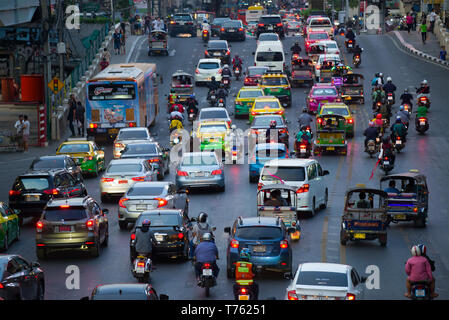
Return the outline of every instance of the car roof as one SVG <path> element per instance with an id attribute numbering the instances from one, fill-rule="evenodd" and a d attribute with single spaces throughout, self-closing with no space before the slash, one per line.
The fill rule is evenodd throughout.
<path id="1" fill-rule="evenodd" d="M 204 125 L 225 124 L 227 124 L 226 120 L 215 120 L 211 121 L 206 120 L 199 122 L 199 126 Z"/>
<path id="2" fill-rule="evenodd" d="M 260 114 L 262 115 L 257 115 L 254 117 L 254 121 L 255 119 L 264 118 L 282 118 L 283 121 L 282 115 L 276 114 Z"/>
<path id="3" fill-rule="evenodd" d="M 276 149 L 281 149 L 286 150 L 286 147 L 284 143 L 259 143 L 255 145 L 255 150 L 259 150 Z"/>
<path id="4" fill-rule="evenodd" d="M 267 36 L 268 35 L 273 36 L 273 35 L 277 37 L 278 39 L 279 37 L 277 33 L 263 33 L 258 37 L 263 36 Z"/>
<path id="5" fill-rule="evenodd" d="M 148 128 L 144 127 L 125 127 L 127 128 L 122 128 L 121 127 L 120 132 L 123 131 L 148 131 Z"/>
<path id="6" fill-rule="evenodd" d="M 309 262 L 311 263 L 304 263 L 300 264 L 300 271 L 320 271 L 325 272 L 342 273 L 346 274 L 350 266 L 348 265 L 333 263 L 323 263 L 319 262 L 315 263 Z"/>
<path id="7" fill-rule="evenodd" d="M 88 196 L 85 197 L 61 198 L 53 199 L 52 199 L 47 203 L 47 207 L 57 207 L 62 205 L 79 206 L 84 206 L 87 200 L 93 199 Z"/>
<path id="8" fill-rule="evenodd" d="M 146 161 L 145 159 L 141 159 L 135 158 L 137 159 L 131 158 L 128 158 L 124 159 L 112 159 L 109 163 L 109 165 L 114 164 L 139 164 Z"/>
<path id="9" fill-rule="evenodd" d="M 344 108 L 349 110 L 349 107 L 344 103 L 326 103 L 324 104 L 323 104 L 321 108 L 322 108 L 322 109 L 327 107 L 338 108 Z"/>
<path id="10" fill-rule="evenodd" d="M 259 96 L 261 97 L 257 97 L 254 99 L 258 101 L 261 100 L 275 100 L 279 101 L 279 99 L 274 96 Z"/>
<path id="11" fill-rule="evenodd" d="M 46 175 L 47 176 L 53 175 L 60 172 L 69 172 L 62 168 L 55 168 L 53 169 L 45 169 L 29 170 L 19 176 L 19 177 L 30 176 L 34 176 L 38 175 L 42 176 Z"/>
<path id="12" fill-rule="evenodd" d="M 131 186 L 135 188 L 146 187 L 164 187 L 174 183 L 167 181 L 143 181 L 141 182 L 137 182 Z"/>
<path id="13" fill-rule="evenodd" d="M 258 45 L 256 49 L 256 51 L 260 51 L 264 50 L 267 51 L 272 51 L 280 49 L 283 53 L 283 46 L 281 41 L 261 41 Z M 267 49 L 268 47 L 268 50 Z"/>
<path id="14" fill-rule="evenodd" d="M 90 145 L 94 143 L 93 141 L 79 140 L 72 140 L 70 141 L 66 141 L 62 142 L 60 146 L 64 145 L 73 144 L 88 144 Z"/>
<path id="15" fill-rule="evenodd" d="M 66 158 L 70 158 L 70 156 L 66 154 L 61 154 L 59 155 L 48 155 L 36 157 L 34 160 L 53 159 Z"/>
<path id="16" fill-rule="evenodd" d="M 237 219 L 239 220 L 238 227 L 261 226 L 259 225 L 272 226 L 279 227 L 280 225 L 278 222 L 278 218 L 274 217 L 242 217 Z M 240 221 L 242 221 L 242 224 L 240 224 Z"/>
<path id="17" fill-rule="evenodd" d="M 242 91 L 262 91 L 263 93 L 263 89 L 258 86 L 244 86 L 240 88 L 239 92 Z"/>
<path id="18" fill-rule="evenodd" d="M 222 107 L 204 107 L 206 108 L 201 108 L 200 113 L 204 111 L 226 111 L 224 112 L 228 113 L 227 109 Z"/>
<path id="19" fill-rule="evenodd" d="M 304 167 L 314 163 L 317 163 L 317 160 L 313 159 L 274 159 L 265 163 L 265 166 L 274 165 L 278 166 L 291 167 Z"/>
<path id="20" fill-rule="evenodd" d="M 149 285 L 145 283 L 139 284 L 141 283 L 124 283 L 122 284 L 112 284 L 98 285 L 96 288 L 96 293 L 99 294 L 115 294 L 119 295 L 119 290 L 120 290 L 124 293 L 146 293 L 146 290 Z"/>
<path id="21" fill-rule="evenodd" d="M 336 87 L 330 84 L 326 83 L 318 83 L 320 84 L 315 84 L 312 88 L 312 89 L 323 88 L 332 88 L 336 89 Z"/>
<path id="22" fill-rule="evenodd" d="M 208 42 L 208 47 L 209 45 L 209 44 L 220 43 L 228 45 L 228 42 L 225 40 L 211 40 L 209 41 Z"/>
<path id="23" fill-rule="evenodd" d="M 182 157 L 189 156 L 193 156 L 210 155 L 216 155 L 215 152 L 209 152 L 206 151 L 202 152 L 184 152 L 182 156 Z"/>
<path id="24" fill-rule="evenodd" d="M 319 56 L 319 59 L 322 60 L 326 59 L 328 60 L 332 60 L 336 59 L 341 60 L 341 57 L 337 54 L 323 54 Z"/>
<path id="25" fill-rule="evenodd" d="M 204 62 L 213 62 L 220 63 L 221 61 L 220 59 L 210 58 L 202 58 L 201 60 L 200 58 L 198 64 Z"/>
<path id="26" fill-rule="evenodd" d="M 140 214 L 143 215 L 171 215 L 179 215 L 183 213 L 183 210 L 181 209 L 154 209 L 152 210 L 144 211 Z"/>

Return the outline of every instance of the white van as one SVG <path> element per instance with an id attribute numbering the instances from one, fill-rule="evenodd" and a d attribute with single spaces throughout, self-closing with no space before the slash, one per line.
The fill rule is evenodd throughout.
<path id="1" fill-rule="evenodd" d="M 268 185 L 278 183 L 283 183 L 297 188 L 297 206 L 296 210 L 299 212 L 310 212 L 313 216 L 318 208 L 327 208 L 328 194 L 327 182 L 325 176 L 329 174 L 328 170 L 323 170 L 317 160 L 313 159 L 276 159 L 265 163 L 259 178 L 258 188 Z"/>
<path id="2" fill-rule="evenodd" d="M 282 44 L 276 41 L 270 42 L 272 41 L 263 41 L 257 48 L 255 54 L 255 66 L 259 66 L 268 67 L 272 71 L 276 71 L 283 72 L 285 64 L 285 57 L 284 50 Z"/>

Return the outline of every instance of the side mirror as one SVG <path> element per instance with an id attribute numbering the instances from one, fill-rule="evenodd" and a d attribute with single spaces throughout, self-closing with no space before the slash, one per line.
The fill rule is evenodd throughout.
<path id="1" fill-rule="evenodd" d="M 323 176 L 328 175 L 329 175 L 329 171 L 328 170 L 324 170 L 323 172 Z"/>
<path id="2" fill-rule="evenodd" d="M 216 231 L 216 227 L 212 227 L 212 231 Z"/>
<path id="3" fill-rule="evenodd" d="M 294 150 L 293 152 L 292 150 L 290 153 L 290 156 L 294 156 L 295 154 Z"/>
<path id="4" fill-rule="evenodd" d="M 104 152 L 105 150 L 105 146 L 104 148 L 103 146 L 99 148 L 99 150 Z"/>
<path id="5" fill-rule="evenodd" d="M 162 151 L 165 152 L 170 152 L 170 148 L 163 148 Z"/>
<path id="6" fill-rule="evenodd" d="M 197 220 L 197 218 L 193 217 L 188 221 L 192 222 L 196 222 Z"/>
<path id="7" fill-rule="evenodd" d="M 252 52 L 252 55 L 255 55 L 255 52 Z"/>
<path id="8" fill-rule="evenodd" d="M 158 133 L 152 133 L 151 136 L 153 137 L 157 137 L 158 135 Z"/>
<path id="9" fill-rule="evenodd" d="M 367 278 L 368 277 L 361 277 L 361 282 L 364 283 L 366 282 Z"/>
<path id="10" fill-rule="evenodd" d="M 104 209 L 102 210 L 103 214 L 109 214 L 109 209 Z"/>
<path id="11" fill-rule="evenodd" d="M 89 297 L 87 296 L 85 296 L 80 299 L 81 300 L 89 300 Z"/>
<path id="12" fill-rule="evenodd" d="M 231 230 L 231 228 L 229 227 L 225 227 L 224 230 L 224 232 L 230 234 Z"/>
<path id="13" fill-rule="evenodd" d="M 292 227 L 289 227 L 287 230 L 288 234 L 290 234 L 296 232 L 296 229 Z"/>
<path id="14" fill-rule="evenodd" d="M 169 300 L 169 296 L 165 294 L 160 294 L 159 297 L 160 300 Z"/>
<path id="15" fill-rule="evenodd" d="M 33 262 L 31 266 L 34 268 L 37 268 L 41 267 L 40 263 L 38 262 L 34 262 L 34 264 Z"/>

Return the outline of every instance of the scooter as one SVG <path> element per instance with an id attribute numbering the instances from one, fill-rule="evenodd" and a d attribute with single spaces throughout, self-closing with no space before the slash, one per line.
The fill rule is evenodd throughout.
<path id="1" fill-rule="evenodd" d="M 208 101 L 209 99 L 209 103 L 211 107 L 214 107 L 217 101 L 217 98 L 215 90 L 211 90 L 209 96 Z"/>
<path id="2" fill-rule="evenodd" d="M 236 66 L 234 69 L 234 75 L 237 81 L 238 81 L 241 73 L 241 70 L 239 66 Z"/>
<path id="3" fill-rule="evenodd" d="M 151 277 L 150 279 L 150 274 L 152 270 L 152 263 L 151 259 L 144 256 L 139 255 L 134 261 L 133 264 L 132 274 L 137 279 L 139 283 L 150 283 Z"/>
<path id="4" fill-rule="evenodd" d="M 365 150 L 365 153 L 366 151 L 369 155 L 371 159 L 374 153 L 375 154 L 377 152 L 377 148 L 376 143 L 374 140 L 368 140 Z"/>
<path id="5" fill-rule="evenodd" d="M 430 101 L 429 96 L 425 95 L 419 95 L 417 101 L 418 106 L 425 106 L 428 110 L 430 107 Z"/>
<path id="6" fill-rule="evenodd" d="M 216 279 L 214 275 L 213 274 L 212 263 L 206 262 L 202 264 L 201 269 L 200 281 L 198 285 L 199 286 L 205 289 L 205 293 L 206 297 L 209 297 L 210 293 L 210 288 L 216 285 Z"/>
<path id="7" fill-rule="evenodd" d="M 197 114 L 193 108 L 189 108 L 187 111 L 188 116 L 188 120 L 191 124 L 192 123 L 196 120 Z"/>
<path id="8" fill-rule="evenodd" d="M 427 118 L 425 117 L 421 117 L 417 119 L 415 125 L 416 131 L 421 134 L 424 134 L 429 128 L 429 123 Z"/>
<path id="9" fill-rule="evenodd" d="M 346 43 L 347 52 L 349 53 L 352 52 L 352 51 L 355 46 L 355 40 L 347 40 Z"/>
<path id="10" fill-rule="evenodd" d="M 295 154 L 297 158 L 309 158 L 311 155 L 311 144 L 303 141 L 301 141 L 303 142 L 295 141 Z"/>
<path id="11" fill-rule="evenodd" d="M 405 143 L 401 137 L 400 136 L 396 136 L 393 141 L 395 149 L 399 152 L 405 147 Z"/>
<path id="12" fill-rule="evenodd" d="M 360 66 L 361 62 L 361 58 L 360 54 L 358 54 L 354 56 L 353 59 L 353 63 L 356 69 L 357 68 Z"/>
<path id="13" fill-rule="evenodd" d="M 392 162 L 390 161 L 392 160 L 391 158 L 387 156 L 383 156 L 383 157 L 381 160 L 379 165 L 380 167 L 385 173 L 386 174 L 392 170 L 393 170 L 394 166 Z"/>
<path id="14" fill-rule="evenodd" d="M 389 106 L 393 106 L 395 102 L 394 94 L 392 92 L 388 92 L 387 95 L 387 103 Z"/>
<path id="15" fill-rule="evenodd" d="M 210 38 L 210 34 L 208 30 L 203 30 L 202 33 L 202 38 L 203 42 L 208 42 Z"/>
<path id="16" fill-rule="evenodd" d="M 415 282 L 411 282 L 411 299 L 414 300 L 432 300 L 432 298 L 430 294 L 430 286 L 428 282 L 426 281 L 419 281 Z"/>
<path id="17" fill-rule="evenodd" d="M 228 89 L 230 88 L 230 76 L 228 75 L 223 75 L 222 78 L 222 82 L 225 88 Z"/>
<path id="18" fill-rule="evenodd" d="M 217 102 L 217 106 L 222 108 L 226 108 L 226 103 L 224 99 L 222 98 L 220 98 Z"/>

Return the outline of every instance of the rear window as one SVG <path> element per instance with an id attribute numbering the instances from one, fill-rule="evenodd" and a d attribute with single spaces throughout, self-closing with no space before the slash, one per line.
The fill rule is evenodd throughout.
<path id="1" fill-rule="evenodd" d="M 174 20 L 183 21 L 191 21 L 193 20 L 191 16 L 189 15 L 174 15 Z"/>
<path id="2" fill-rule="evenodd" d="M 282 62 L 283 60 L 283 52 L 261 51 L 259 52 L 258 52 L 256 57 L 256 61 L 260 62 L 264 62 L 277 61 Z"/>
<path id="3" fill-rule="evenodd" d="M 142 220 L 146 219 L 150 220 L 151 224 L 150 227 L 178 226 L 180 222 L 180 218 L 179 215 L 171 214 L 149 215 L 145 215 L 141 214 L 138 219 L 136 223 L 136 227 L 140 227 L 142 224 Z"/>
<path id="4" fill-rule="evenodd" d="M 325 115 L 329 114 L 330 115 L 336 114 L 334 115 L 348 116 L 349 114 L 348 110 L 345 108 L 339 108 L 325 107 L 327 108 L 323 108 L 323 110 L 321 114 Z"/>
<path id="5" fill-rule="evenodd" d="M 47 221 L 62 221 L 60 220 L 69 221 L 82 220 L 87 218 L 87 215 L 84 207 L 71 207 L 67 208 L 53 207 L 49 207 L 51 208 L 47 208 L 44 212 L 44 219 Z"/>
<path id="6" fill-rule="evenodd" d="M 227 115 L 226 111 L 216 110 L 212 110 L 214 111 L 202 111 L 201 114 L 200 119 L 212 119 L 223 118 L 227 118 Z"/>
<path id="7" fill-rule="evenodd" d="M 259 101 L 255 103 L 254 108 L 255 109 L 261 110 L 264 109 L 280 109 L 278 101 Z"/>
<path id="8" fill-rule="evenodd" d="M 207 48 L 210 49 L 216 49 L 227 50 L 228 48 L 227 43 L 223 41 L 217 41 L 215 42 L 209 42 Z"/>
<path id="9" fill-rule="evenodd" d="M 156 154 L 157 150 L 156 145 L 152 144 L 144 144 L 132 145 L 132 144 L 126 146 L 124 154 L 128 155 L 132 155 L 137 154 L 135 155 L 144 154 Z"/>
<path id="10" fill-rule="evenodd" d="M 23 177 L 18 179 L 17 179 L 15 183 L 14 182 L 13 190 L 45 190 L 49 188 L 50 187 L 48 177 Z"/>
<path id="11" fill-rule="evenodd" d="M 348 286 L 347 274 L 343 273 L 329 272 L 307 271 L 303 271 L 298 274 L 297 285 L 325 286 L 346 287 Z"/>
<path id="12" fill-rule="evenodd" d="M 256 76 L 261 76 L 266 73 L 266 71 L 269 69 L 265 68 L 249 68 L 248 71 L 248 75 L 253 77 Z"/>
<path id="13" fill-rule="evenodd" d="M 227 128 L 225 124 L 222 125 L 218 124 L 211 124 L 209 125 L 201 125 L 199 132 L 202 133 L 209 133 L 224 132 L 228 129 Z"/>
<path id="14" fill-rule="evenodd" d="M 142 170 L 142 165 L 140 164 L 110 164 L 106 172 L 109 173 L 116 173 L 118 174 L 126 172 L 141 172 Z"/>
<path id="15" fill-rule="evenodd" d="M 256 155 L 257 157 L 270 158 L 276 159 L 277 158 L 285 158 L 286 152 L 286 150 L 280 149 L 258 149 L 260 150 L 256 150 Z"/>
<path id="16" fill-rule="evenodd" d="M 63 158 L 60 158 L 56 159 L 39 159 L 33 162 L 30 168 L 34 170 L 39 169 L 47 169 L 64 168 L 64 160 Z"/>
<path id="17" fill-rule="evenodd" d="M 240 91 L 239 96 L 239 98 L 254 98 L 259 97 L 264 95 L 264 93 L 260 90 L 246 90 L 244 91 Z"/>
<path id="18" fill-rule="evenodd" d="M 147 294 L 143 293 L 140 294 L 136 293 L 127 293 L 125 292 L 121 294 L 97 294 L 92 297 L 92 300 L 148 300 Z"/>
<path id="19" fill-rule="evenodd" d="M 271 86 L 284 85 L 288 85 L 288 82 L 286 78 L 282 77 L 268 77 L 266 78 L 262 78 L 262 85 Z"/>
<path id="20" fill-rule="evenodd" d="M 148 186 L 142 187 L 143 186 L 138 187 L 134 186 L 135 187 L 131 187 L 127 192 L 127 196 L 156 196 L 164 194 L 165 186 L 159 187 L 152 186 Z"/>
<path id="21" fill-rule="evenodd" d="M 335 89 L 333 88 L 317 88 L 319 89 L 314 89 L 312 95 L 315 96 L 322 96 L 337 95 L 337 93 Z"/>
<path id="22" fill-rule="evenodd" d="M 338 47 L 336 43 L 330 42 L 332 43 L 327 43 L 324 45 L 328 48 L 333 49 L 338 49 Z"/>
<path id="23" fill-rule="evenodd" d="M 266 33 L 268 34 L 262 34 L 260 35 L 258 40 L 261 41 L 277 41 L 279 40 L 279 36 L 276 34 L 272 34 Z"/>
<path id="24" fill-rule="evenodd" d="M 182 160 L 181 165 L 184 166 L 189 166 L 208 165 L 218 165 L 217 160 L 214 154 L 209 154 L 211 155 L 205 154 L 201 154 L 203 155 L 185 155 Z"/>
<path id="25" fill-rule="evenodd" d="M 277 181 L 281 180 L 286 181 L 305 181 L 305 171 L 304 167 L 280 167 L 270 166 L 268 167 L 264 167 L 263 170 L 261 180 L 264 181 Z"/>
<path id="26" fill-rule="evenodd" d="M 242 26 L 240 22 L 241 21 L 227 21 L 223 23 L 222 26 L 226 28 L 226 27 L 237 28 L 241 27 Z"/>
<path id="27" fill-rule="evenodd" d="M 262 17 L 259 19 L 259 23 L 268 24 L 273 24 L 282 23 L 280 17 Z"/>
<path id="28" fill-rule="evenodd" d="M 212 24 L 216 25 L 220 25 L 227 21 L 229 21 L 232 19 L 228 18 L 216 18 L 214 19 Z"/>
<path id="29" fill-rule="evenodd" d="M 68 144 L 62 145 L 60 149 L 59 150 L 60 153 L 81 153 L 90 152 L 90 148 L 89 144 L 85 143 L 86 144 Z"/>
<path id="30" fill-rule="evenodd" d="M 236 232 L 236 237 L 246 240 L 272 240 L 281 238 L 283 236 L 282 229 L 278 227 L 258 226 L 253 226 L 251 227 L 239 227 Z"/>
<path id="31" fill-rule="evenodd" d="M 258 117 L 256 116 L 253 121 L 252 126 L 255 127 L 269 127 L 272 120 L 275 120 L 277 125 L 277 127 L 282 127 L 284 126 L 284 122 L 282 117 L 280 116 L 272 116 L 268 117 L 264 116 L 260 116 Z"/>
<path id="32" fill-rule="evenodd" d="M 146 139 L 148 138 L 148 134 L 146 131 L 142 130 L 127 130 L 123 131 L 120 131 L 119 133 L 118 140 L 133 140 Z"/>
<path id="33" fill-rule="evenodd" d="M 311 33 L 308 38 L 311 40 L 324 40 L 329 38 L 327 34 L 328 33 Z"/>
<path id="34" fill-rule="evenodd" d="M 199 64 L 198 68 L 201 69 L 210 70 L 215 69 L 219 69 L 220 67 L 218 63 L 214 62 L 203 62 Z"/>
<path id="35" fill-rule="evenodd" d="M 329 19 L 315 19 L 310 22 L 310 26 L 314 27 L 316 26 L 331 27 L 331 23 Z"/>

